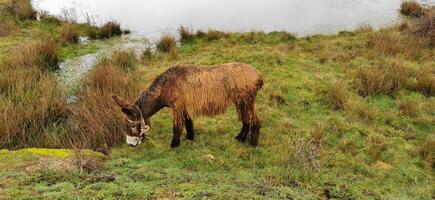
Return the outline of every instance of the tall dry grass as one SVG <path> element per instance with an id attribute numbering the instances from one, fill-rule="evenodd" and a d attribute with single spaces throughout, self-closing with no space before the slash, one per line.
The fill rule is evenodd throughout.
<path id="1" fill-rule="evenodd" d="M 32 0 L 9 0 L 11 1 L 7 1 L 5 5 L 6 10 L 12 15 L 17 17 L 22 20 L 29 19 L 36 19 L 37 15 L 37 11 L 33 8 L 31 1 Z"/>
<path id="2" fill-rule="evenodd" d="M 69 43 L 78 43 L 79 41 L 79 31 L 76 25 L 69 23 L 65 23 L 61 28 L 60 33 L 60 37 L 62 42 Z"/>
<path id="3" fill-rule="evenodd" d="M 327 98 L 328 103 L 336 110 L 343 110 L 346 108 L 349 97 L 350 96 L 348 91 L 344 83 L 342 82 L 337 82 L 333 84 L 332 84 L 328 87 L 326 96 Z"/>
<path id="4" fill-rule="evenodd" d="M 111 64 L 112 65 L 124 70 L 125 71 L 133 71 L 138 62 L 138 60 L 134 51 L 132 50 L 117 50 L 112 54 L 112 58 L 109 61 Z"/>
<path id="5" fill-rule="evenodd" d="M 175 50 L 172 49 L 176 49 L 176 38 L 169 34 L 164 34 L 156 43 L 156 47 L 159 51 L 168 53 Z"/>
<path id="6" fill-rule="evenodd" d="M 365 96 L 380 94 L 392 95 L 404 88 L 408 87 L 410 74 L 409 70 L 400 63 L 387 61 L 388 62 L 380 62 L 377 66 L 361 67 L 357 70 L 353 78 L 354 85 L 357 91 L 360 95 Z"/>
<path id="7" fill-rule="evenodd" d="M 46 134 L 51 127 L 59 125 L 68 117 L 68 111 L 65 106 L 62 94 L 58 88 L 52 75 L 40 70 L 37 66 L 18 68 L 12 68 L 9 66 L 2 66 L 0 70 L 5 76 L 1 78 L 0 85 L 0 128 L 0 148 L 39 147 L 59 147 L 60 145 L 50 134 Z"/>
<path id="8" fill-rule="evenodd" d="M 100 28 L 100 38 L 110 38 L 116 36 L 118 36 L 122 34 L 122 29 L 121 31 L 120 23 L 115 21 L 110 21 L 106 23 Z"/>
<path id="9" fill-rule="evenodd" d="M 76 129 L 72 131 L 68 134 L 68 139 L 75 148 L 87 148 L 96 149 L 114 146 L 125 141 L 123 130 L 123 117 L 114 103 L 111 96 L 115 94 L 123 96 L 133 101 L 139 92 L 139 87 L 134 78 L 129 78 L 128 74 L 123 70 L 115 66 L 102 64 L 95 67 L 88 75 L 84 81 L 82 90 L 77 95 L 78 101 L 72 110 L 72 122 L 76 125 Z"/>
<path id="10" fill-rule="evenodd" d="M 417 24 L 416 33 L 417 36 L 425 41 L 430 47 L 434 47 L 435 45 L 435 7 L 433 7 L 427 14 L 420 18 Z"/>
<path id="11" fill-rule="evenodd" d="M 415 17 L 420 17 L 424 15 L 425 13 L 425 9 L 417 2 L 413 0 L 405 0 L 407 1 L 403 1 L 400 6 L 400 10 L 401 14 L 408 16 Z"/>
<path id="12" fill-rule="evenodd" d="M 23 45 L 16 48 L 6 60 L 7 65 L 13 66 L 13 67 L 17 68 L 36 67 L 42 71 L 52 71 L 58 69 L 59 57 L 57 51 L 57 44 L 52 40 L 46 40 Z"/>
<path id="13" fill-rule="evenodd" d="M 195 37 L 195 35 L 193 31 L 192 29 L 191 31 L 191 28 L 184 26 L 180 26 L 178 30 L 178 31 L 180 38 L 180 42 L 185 43 L 183 42 L 188 42 L 192 41 Z"/>

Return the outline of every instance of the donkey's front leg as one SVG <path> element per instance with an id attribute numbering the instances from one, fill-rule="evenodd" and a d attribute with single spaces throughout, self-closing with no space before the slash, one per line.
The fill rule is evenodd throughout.
<path id="1" fill-rule="evenodd" d="M 184 124 L 184 119 L 183 114 L 175 111 L 173 111 L 173 137 L 171 145 L 171 148 L 174 148 L 179 146 L 180 144 L 180 137 L 182 133 Z"/>

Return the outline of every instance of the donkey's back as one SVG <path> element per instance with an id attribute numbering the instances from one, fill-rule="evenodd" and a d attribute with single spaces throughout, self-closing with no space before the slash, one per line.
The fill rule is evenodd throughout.
<path id="1" fill-rule="evenodd" d="M 244 102 L 253 101 L 258 91 L 262 87 L 263 81 L 261 75 L 257 70 L 247 64 L 239 63 L 228 63 L 209 67 L 205 66 L 185 65 L 178 65 L 171 68 L 164 73 L 172 73 L 171 77 L 167 80 L 165 85 L 162 89 L 162 96 L 172 108 L 184 110 L 188 115 L 209 115 L 211 116 L 221 114 L 232 104 L 239 104 Z"/>

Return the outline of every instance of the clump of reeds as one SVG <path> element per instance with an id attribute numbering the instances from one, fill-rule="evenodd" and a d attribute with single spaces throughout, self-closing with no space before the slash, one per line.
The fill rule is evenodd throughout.
<path id="1" fill-rule="evenodd" d="M 409 83 L 408 84 L 410 74 L 408 69 L 401 64 L 397 62 L 388 62 L 386 63 L 381 63 L 376 66 L 361 67 L 357 70 L 353 79 L 357 91 L 360 95 L 365 96 L 380 94 L 392 95 L 401 89 L 407 87 Z"/>
<path id="2" fill-rule="evenodd" d="M 33 8 L 31 1 L 32 0 L 9 0 L 11 1 L 7 1 L 5 5 L 7 11 L 12 15 L 17 17 L 22 20 L 27 19 L 36 19 L 37 15 L 37 11 Z"/>
<path id="3" fill-rule="evenodd" d="M 57 51 L 57 45 L 54 41 L 50 40 L 44 40 L 46 41 L 37 42 L 20 46 L 13 52 L 11 56 L 8 57 L 7 63 L 18 68 L 25 67 L 36 67 L 43 71 L 52 71 L 58 69 L 59 57 Z"/>
<path id="4" fill-rule="evenodd" d="M 400 6 L 400 10 L 401 14 L 408 16 L 415 17 L 420 17 L 424 15 L 425 13 L 425 9 L 417 2 L 413 0 L 405 0 L 407 1 L 403 1 Z"/>
<path id="5" fill-rule="evenodd" d="M 180 36 L 180 40 L 183 44 L 185 42 L 189 42 L 191 41 L 195 38 L 195 34 L 193 32 L 190 28 L 184 26 L 180 26 L 178 30 L 179 36 Z"/>
<path id="6" fill-rule="evenodd" d="M 75 147 L 97 149 L 103 147 L 110 147 L 124 142 L 125 138 L 124 133 L 123 117 L 119 109 L 113 101 L 111 95 L 116 94 L 125 97 L 130 100 L 138 94 L 139 90 L 139 86 L 135 81 L 128 77 L 127 73 L 121 69 L 115 66 L 104 64 L 100 64 L 93 69 L 88 75 L 84 81 L 83 90 L 77 94 L 78 101 L 75 107 L 72 111 L 72 121 L 76 124 L 77 128 L 74 132 L 70 133 L 68 138 Z"/>
<path id="7" fill-rule="evenodd" d="M 330 85 L 327 90 L 327 100 L 330 105 L 336 110 L 343 110 L 346 108 L 348 99 L 349 99 L 349 93 L 346 87 L 343 82 L 337 82 L 335 83 Z"/>
<path id="8" fill-rule="evenodd" d="M 416 31 L 416 35 L 426 41 L 426 43 L 428 43 L 430 47 L 434 47 L 435 45 L 435 7 L 434 7 L 425 15 L 418 20 Z"/>
<path id="9" fill-rule="evenodd" d="M 79 32 L 77 27 L 76 26 L 76 25 L 69 23 L 65 23 L 61 28 L 60 33 L 60 37 L 62 41 L 62 42 L 69 43 L 78 43 L 79 41 Z"/>
<path id="10" fill-rule="evenodd" d="M 169 34 L 164 34 L 156 43 L 156 47 L 159 51 L 168 53 L 175 50 L 173 49 L 176 49 L 176 38 Z"/>
<path id="11" fill-rule="evenodd" d="M 224 32 L 216 30 L 210 29 L 206 34 L 207 40 L 210 41 L 218 40 L 225 37 L 229 37 L 227 36 L 229 35 Z"/>
<path id="12" fill-rule="evenodd" d="M 103 38 L 110 38 L 116 36 L 118 36 L 122 34 L 122 29 L 121 31 L 120 23 L 115 21 L 110 21 L 106 23 L 100 28 L 100 37 Z"/>
<path id="13" fill-rule="evenodd" d="M 138 60 L 133 50 L 117 50 L 112 54 L 111 63 L 113 65 L 117 67 L 119 67 L 125 71 L 129 71 L 133 70 L 138 62 Z"/>

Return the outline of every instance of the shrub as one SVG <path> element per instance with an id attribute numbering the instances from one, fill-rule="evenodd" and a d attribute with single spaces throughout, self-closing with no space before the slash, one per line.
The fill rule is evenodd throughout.
<path id="1" fill-rule="evenodd" d="M 6 10 L 12 15 L 17 17 L 22 20 L 27 19 L 36 19 L 37 15 L 37 13 L 35 9 L 33 7 L 31 3 L 31 0 L 10 0 L 12 1 L 7 1 L 6 6 Z"/>
<path id="2" fill-rule="evenodd" d="M 195 36 L 193 33 L 194 32 L 187 27 L 181 26 L 180 27 L 178 30 L 179 36 L 180 34 L 180 40 L 182 43 L 185 42 L 189 42 L 193 40 Z"/>
<path id="3" fill-rule="evenodd" d="M 103 147 L 110 147 L 124 142 L 123 117 L 116 105 L 114 104 L 111 95 L 117 94 L 130 99 L 138 94 L 139 90 L 139 86 L 130 78 L 128 78 L 126 72 L 114 66 L 101 64 L 95 67 L 87 76 L 84 81 L 83 90 L 77 95 L 78 101 L 76 107 L 72 111 L 72 121 L 78 127 L 68 135 L 68 140 L 77 148 L 86 148 L 97 149 Z"/>
<path id="4" fill-rule="evenodd" d="M 121 31 L 120 25 L 119 23 L 114 21 L 110 21 L 103 25 L 100 30 L 100 37 L 103 38 L 110 38 L 116 36 L 118 36 L 122 34 L 122 29 Z"/>
<path id="5" fill-rule="evenodd" d="M 157 41 L 156 46 L 157 49 L 162 52 L 168 52 L 166 53 L 173 51 L 172 49 L 176 49 L 176 39 L 172 36 L 168 34 L 164 34 L 160 39 L 160 40 Z"/>
<path id="6" fill-rule="evenodd" d="M 57 45 L 54 41 L 50 40 L 43 41 L 34 43 L 20 46 L 9 58 L 6 62 L 10 65 L 14 66 L 18 68 L 23 67 L 36 67 L 43 71 L 52 71 L 58 69 L 59 58 L 57 51 Z"/>
<path id="7" fill-rule="evenodd" d="M 69 23 L 65 23 L 61 28 L 60 33 L 60 37 L 62 41 L 62 42 L 69 43 L 78 43 L 79 41 L 79 33 L 77 27 L 73 24 Z"/>
<path id="8" fill-rule="evenodd" d="M 425 14 L 425 10 L 420 4 L 415 1 L 411 0 L 406 0 L 408 1 L 404 1 L 401 3 L 400 10 L 401 14 L 408 16 L 415 17 L 420 17 L 424 15 Z"/>
<path id="9" fill-rule="evenodd" d="M 125 71 L 129 71 L 134 69 L 136 64 L 138 63 L 138 61 L 134 51 L 132 50 L 127 51 L 123 50 L 118 50 L 113 53 L 112 56 L 111 62 L 113 66 L 119 67 Z"/>
<path id="10" fill-rule="evenodd" d="M 347 89 L 343 83 L 341 82 L 337 82 L 329 87 L 327 91 L 327 100 L 330 105 L 336 110 L 344 110 L 346 106 L 349 97 L 349 93 Z"/>
<path id="11" fill-rule="evenodd" d="M 407 68 L 397 62 L 390 62 L 388 63 L 382 63 L 375 67 L 361 67 L 357 70 L 353 79 L 356 88 L 358 93 L 363 96 L 367 96 L 371 95 L 382 94 L 392 95 L 401 89 L 408 86 L 408 81 L 410 74 Z"/>

